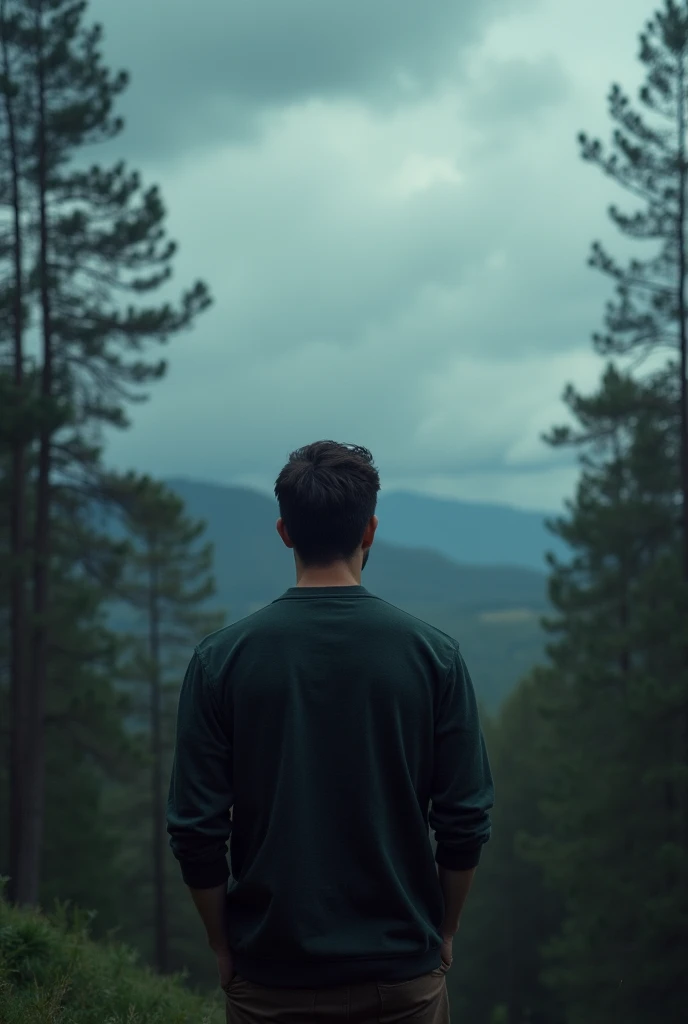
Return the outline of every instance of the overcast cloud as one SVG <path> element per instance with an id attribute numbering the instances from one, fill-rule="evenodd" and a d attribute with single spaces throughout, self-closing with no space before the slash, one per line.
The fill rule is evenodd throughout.
<path id="1" fill-rule="evenodd" d="M 111 456 L 119 466 L 268 488 L 291 447 L 322 436 L 356 441 L 372 447 L 388 488 L 410 488 L 469 499 L 505 501 L 527 507 L 556 508 L 573 486 L 576 470 L 540 443 L 540 433 L 563 417 L 560 395 L 567 380 L 591 388 L 602 368 L 588 341 L 600 320 L 607 286 L 584 266 L 593 237 L 614 238 L 604 219 L 610 186 L 578 159 L 575 136 L 581 127 L 608 135 L 604 98 L 613 78 L 632 88 L 638 80 L 636 36 L 652 7 L 642 0 L 552 0 L 440 0 L 423 4 L 408 0 L 219 0 L 98 3 L 92 7 L 106 28 L 108 58 L 133 72 L 124 108 L 130 126 L 120 143 L 123 154 L 162 186 L 181 251 L 176 276 L 180 283 L 202 275 L 212 287 L 216 304 L 187 338 L 174 340 L 169 374 L 135 415 L 135 428 L 112 441 Z"/>

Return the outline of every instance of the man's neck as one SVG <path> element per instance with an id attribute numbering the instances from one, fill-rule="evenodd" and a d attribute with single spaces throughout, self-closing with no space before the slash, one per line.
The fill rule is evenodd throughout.
<path id="1" fill-rule="evenodd" d="M 334 587 L 361 586 L 361 568 L 343 562 L 324 567 L 305 567 L 297 572 L 297 587 Z"/>

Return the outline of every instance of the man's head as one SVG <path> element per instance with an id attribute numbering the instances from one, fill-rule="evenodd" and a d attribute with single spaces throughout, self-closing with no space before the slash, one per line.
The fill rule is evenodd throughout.
<path id="1" fill-rule="evenodd" d="M 286 545 L 293 548 L 303 567 L 323 568 L 335 563 L 355 561 L 360 556 L 365 566 L 377 524 L 375 511 L 380 482 L 371 453 L 363 447 L 326 440 L 312 443 L 291 453 L 275 484 L 275 492 L 281 516 L 276 527 Z"/>

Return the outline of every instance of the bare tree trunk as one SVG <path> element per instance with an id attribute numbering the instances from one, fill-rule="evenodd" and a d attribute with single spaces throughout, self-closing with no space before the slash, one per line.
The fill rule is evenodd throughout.
<path id="1" fill-rule="evenodd" d="M 37 57 L 37 182 L 39 217 L 39 240 L 38 269 L 43 345 L 43 360 L 40 389 L 42 412 L 39 440 L 34 539 L 32 659 L 30 682 L 30 722 L 27 749 L 28 772 L 25 799 L 25 830 L 24 857 L 19 867 L 17 899 L 22 903 L 36 904 L 39 897 L 44 817 L 45 757 L 45 701 L 47 664 L 50 552 L 51 548 L 50 527 L 51 495 L 50 483 L 51 463 L 51 427 L 49 421 L 54 388 L 52 327 L 48 251 L 46 112 L 43 32 L 43 4 L 38 0 L 36 8 Z"/>
<path id="2" fill-rule="evenodd" d="M 517 1024 L 520 1019 L 520 1006 L 516 991 L 516 953 L 518 938 L 518 924 L 516 918 L 514 903 L 515 896 L 514 865 L 514 855 L 512 851 L 510 857 L 505 899 L 505 907 L 507 946 L 506 969 L 506 996 L 507 1024 Z"/>
<path id="3" fill-rule="evenodd" d="M 678 78 L 678 102 L 677 117 L 679 172 L 678 207 L 678 298 L 680 373 L 679 397 L 680 405 L 680 474 L 682 497 L 682 565 L 685 588 L 688 594 L 688 328 L 686 322 L 686 272 L 687 268 L 685 228 L 686 222 L 686 105 L 685 54 L 679 55 Z M 677 747 L 677 767 L 680 763 L 685 767 L 688 756 L 688 707 L 684 706 L 682 714 L 677 715 L 672 737 Z M 688 825 L 686 818 L 686 786 L 680 782 L 676 786 L 678 797 L 674 802 L 675 825 L 679 841 L 686 845 Z M 686 644 L 684 660 L 684 671 L 688 671 L 688 644 Z M 685 632 L 688 636 L 688 625 Z"/>
<path id="4" fill-rule="evenodd" d="M 681 468 L 682 514 L 683 568 L 684 580 L 688 585 L 688 330 L 686 322 L 686 250 L 685 230 L 686 210 L 686 157 L 685 134 L 686 129 L 685 78 L 684 59 L 682 55 L 679 61 L 678 106 L 677 116 L 678 128 L 679 176 L 678 203 L 678 302 L 680 365 L 680 420 L 681 438 L 680 448 Z"/>
<path id="5" fill-rule="evenodd" d="M 17 882 L 24 853 L 25 830 L 23 813 L 26 789 L 26 742 L 28 730 L 28 712 L 26 668 L 27 617 L 26 612 L 26 556 L 25 533 L 26 509 L 26 441 L 23 410 L 25 395 L 23 336 L 23 247 L 18 147 L 15 112 L 11 91 L 11 68 L 6 31 L 6 0 L 0 0 L 0 43 L 2 55 L 2 68 L 6 84 L 4 94 L 10 176 L 13 242 L 13 269 L 14 283 L 12 309 L 13 347 L 13 369 L 16 419 L 12 426 L 12 459 L 10 499 L 10 764 L 9 830 L 10 864 L 9 897 L 13 900 L 17 898 Z"/>
<path id="6" fill-rule="evenodd" d="M 168 933 L 165 876 L 166 834 L 162 771 L 163 767 L 161 668 L 160 619 L 158 571 L 157 559 L 158 555 L 155 539 L 152 534 L 148 541 L 149 571 L 149 646 L 151 693 L 150 708 L 152 775 L 152 850 L 155 908 L 154 912 L 156 965 L 159 973 L 167 973 L 169 968 L 168 951 Z"/>

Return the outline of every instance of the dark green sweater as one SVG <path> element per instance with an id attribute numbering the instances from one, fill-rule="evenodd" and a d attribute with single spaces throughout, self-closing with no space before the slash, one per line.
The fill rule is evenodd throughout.
<path id="1" fill-rule="evenodd" d="M 429 826 L 435 831 L 437 863 L 456 870 L 474 867 L 489 836 L 493 786 L 471 681 L 455 640 L 357 586 L 291 589 L 272 604 L 205 639 L 196 649 L 183 684 L 179 705 L 177 743 L 168 808 L 168 831 L 186 883 L 193 888 L 215 887 L 228 879 L 227 846 L 231 834 L 231 880 L 228 897 L 229 934 L 237 972 L 247 980 L 268 986 L 306 987 L 409 980 L 439 967 L 443 901 L 429 838 Z"/>

